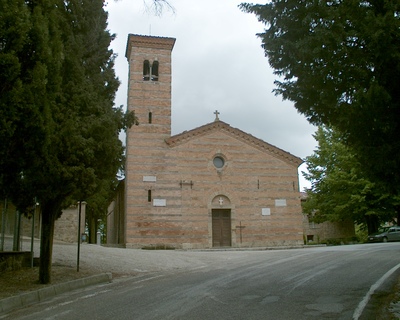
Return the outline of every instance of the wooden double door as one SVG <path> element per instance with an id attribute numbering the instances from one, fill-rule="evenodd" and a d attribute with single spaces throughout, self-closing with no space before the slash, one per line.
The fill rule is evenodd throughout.
<path id="1" fill-rule="evenodd" d="M 213 247 L 231 247 L 231 209 L 212 209 L 212 241 Z"/>

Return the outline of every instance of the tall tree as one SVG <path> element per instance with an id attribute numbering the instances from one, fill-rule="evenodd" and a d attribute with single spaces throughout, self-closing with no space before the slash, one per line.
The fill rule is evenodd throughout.
<path id="1" fill-rule="evenodd" d="M 48 1 L 13 1 L 1 0 L 2 13 L 6 22 L 1 25 L 1 36 L 2 42 L 1 53 L 3 60 L 1 75 L 12 74 L 4 80 L 0 98 L 2 121 L 5 126 L 1 133 L 1 139 L 3 143 L 1 151 L 1 182 L 2 194 L 7 197 L 24 213 L 33 202 L 34 196 L 38 196 L 43 206 L 43 212 L 60 208 L 63 198 L 59 197 L 50 199 L 52 194 L 51 183 L 46 186 L 45 177 L 50 180 L 57 168 L 53 167 L 52 162 L 55 157 L 49 152 L 52 146 L 51 139 L 55 126 L 53 114 L 61 94 L 61 66 L 63 50 L 60 29 L 58 23 L 60 15 L 54 2 Z M 53 224 L 57 215 L 44 214 L 42 221 L 42 235 L 47 234 L 42 238 L 41 257 L 41 268 L 43 272 L 43 259 L 51 267 L 51 248 L 45 240 L 53 237 L 48 226 Z M 20 33 L 16 28 L 23 22 L 23 28 Z M 45 283 L 50 281 L 50 277 L 40 280 Z"/>
<path id="2" fill-rule="evenodd" d="M 400 201 L 400 197 L 394 197 L 381 189 L 379 184 L 371 182 L 365 175 L 362 167 L 356 158 L 353 151 L 344 144 L 340 134 L 331 128 L 319 127 L 314 137 L 318 143 L 318 147 L 311 156 L 305 158 L 309 173 L 303 173 L 306 179 L 311 182 L 311 187 L 307 191 L 307 199 L 303 206 L 303 211 L 311 216 L 317 222 L 350 220 L 367 227 L 369 233 L 375 232 L 382 222 L 392 222 L 396 215 L 396 207 Z"/>
<path id="3" fill-rule="evenodd" d="M 294 102 L 298 111 L 306 116 L 310 123 L 332 125 L 340 131 L 346 143 L 354 149 L 357 157 L 373 181 L 380 182 L 391 194 L 400 195 L 400 91 L 398 87 L 400 80 L 400 2 L 389 0 L 344 1 L 284 0 L 273 0 L 264 5 L 241 4 L 241 8 L 247 12 L 254 13 L 266 26 L 264 32 L 257 35 L 262 39 L 263 47 L 270 64 L 280 79 L 276 81 L 277 88 L 275 92 Z"/>
<path id="4" fill-rule="evenodd" d="M 0 133 L 6 147 L 0 152 L 8 158 L 2 162 L 0 185 L 4 194 L 21 210 L 26 210 L 36 196 L 41 205 L 42 213 L 41 244 L 39 278 L 40 283 L 49 283 L 51 279 L 51 265 L 54 224 L 62 209 L 74 201 L 89 198 L 104 182 L 114 180 L 123 160 L 123 146 L 118 137 L 119 131 L 131 123 L 135 118 L 131 115 L 125 117 L 121 108 L 113 108 L 114 96 L 119 84 L 113 69 L 114 56 L 108 45 L 113 37 L 107 30 L 107 13 L 103 10 L 103 0 L 0 0 L 3 7 L 12 8 L 17 2 L 26 19 L 26 35 L 20 32 L 21 45 L 14 44 L 12 29 L 20 21 L 14 21 L 12 15 L 15 11 L 9 11 L 9 24 L 0 24 L 3 41 L 0 54 L 7 54 L 11 62 L 4 66 L 4 70 L 14 75 L 14 82 L 8 81 L 1 91 L 0 102 L 7 118 L 3 120 L 8 127 Z"/>
<path id="5" fill-rule="evenodd" d="M 0 154 L 0 184 L 1 192 L 4 197 L 12 197 L 15 204 L 19 204 L 19 208 L 29 206 L 33 201 L 34 194 L 28 192 L 30 188 L 26 178 L 26 168 L 37 162 L 49 141 L 46 133 L 45 122 L 48 118 L 52 101 L 59 92 L 58 88 L 60 83 L 58 61 L 61 56 L 61 41 L 57 29 L 50 21 L 54 19 L 55 11 L 45 3 L 39 8 L 35 8 L 31 2 L 20 0 L 14 1 L 0 0 L 0 88 L 0 139 L 1 143 Z M 52 91 L 47 91 L 48 87 L 52 87 Z M 50 43 L 50 33 L 52 38 Z"/>

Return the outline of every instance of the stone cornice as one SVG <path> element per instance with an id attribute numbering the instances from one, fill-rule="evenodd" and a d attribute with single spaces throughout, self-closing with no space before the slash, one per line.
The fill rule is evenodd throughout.
<path id="1" fill-rule="evenodd" d="M 288 163 L 297 167 L 303 163 L 303 160 L 279 148 L 274 146 L 243 131 L 239 129 L 232 127 L 228 124 L 222 121 L 215 121 L 213 122 L 188 131 L 185 131 L 179 134 L 172 136 L 164 141 L 171 147 L 174 147 L 183 143 L 187 142 L 193 138 L 203 136 L 215 131 L 222 131 L 239 140 L 264 152 L 271 154 L 280 159 Z"/>
<path id="2" fill-rule="evenodd" d="M 165 37 L 149 36 L 133 34 L 129 34 L 128 37 L 126 49 L 126 58 L 129 59 L 131 53 L 132 47 L 140 47 L 151 48 L 171 50 L 173 49 L 176 39 L 174 38 Z"/>

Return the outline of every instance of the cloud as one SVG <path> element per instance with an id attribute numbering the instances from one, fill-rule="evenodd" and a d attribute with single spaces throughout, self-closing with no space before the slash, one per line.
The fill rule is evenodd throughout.
<path id="1" fill-rule="evenodd" d="M 315 148 L 316 143 L 312 135 L 317 129 L 298 113 L 291 102 L 284 101 L 273 93 L 275 76 L 261 47 L 261 41 L 255 34 L 262 32 L 264 27 L 253 15 L 241 12 L 237 6 L 243 1 L 227 0 L 204 0 L 200 1 L 170 0 L 177 12 L 165 11 L 161 17 L 146 13 L 142 0 L 109 1 L 107 8 L 109 15 L 109 30 L 118 36 L 112 44 L 113 51 L 119 55 L 116 61 L 116 73 L 122 83 L 116 98 L 116 105 L 126 105 L 128 65 L 125 54 L 128 33 L 158 36 L 173 37 L 177 39 L 172 54 L 172 133 L 176 134 L 213 121 L 215 117 L 214 111 L 219 110 L 221 120 L 299 157 L 304 158 L 312 153 Z M 301 187 L 308 186 L 300 174 Z M 305 170 L 303 165 L 300 170 Z"/>

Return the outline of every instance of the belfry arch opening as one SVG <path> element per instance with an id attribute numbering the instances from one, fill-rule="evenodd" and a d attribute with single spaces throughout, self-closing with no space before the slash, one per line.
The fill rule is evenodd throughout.
<path id="1" fill-rule="evenodd" d="M 159 75 L 159 62 L 156 60 L 151 63 L 150 62 L 149 60 L 144 60 L 143 65 L 143 81 L 158 81 Z"/>
<path id="2" fill-rule="evenodd" d="M 154 81 L 158 81 L 159 75 L 159 63 L 158 61 L 154 61 L 151 67 L 151 80 Z"/>
<path id="3" fill-rule="evenodd" d="M 149 81 L 150 79 L 150 64 L 149 60 L 145 60 L 143 63 L 143 80 L 145 81 Z"/>

